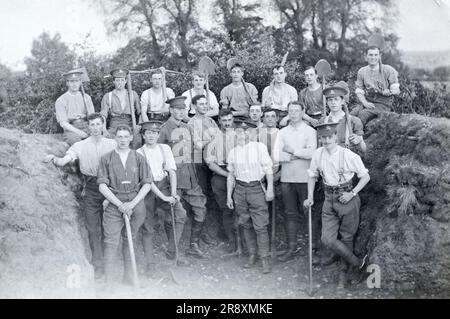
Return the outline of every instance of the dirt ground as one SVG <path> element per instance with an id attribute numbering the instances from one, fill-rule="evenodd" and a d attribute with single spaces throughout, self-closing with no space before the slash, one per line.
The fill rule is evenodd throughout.
<path id="1" fill-rule="evenodd" d="M 66 148 L 55 136 L 32 134 L 0 128 L 0 298 L 211 298 L 217 299 L 238 298 L 450 298 L 450 251 L 450 194 L 450 134 L 449 120 L 392 114 L 370 125 L 367 133 L 369 148 L 365 161 L 371 173 L 371 182 L 361 195 L 362 200 L 360 229 L 355 241 L 356 255 L 369 254 L 382 269 L 380 288 L 369 289 L 365 283 L 342 290 L 336 290 L 338 264 L 314 268 L 314 296 L 309 296 L 308 240 L 305 222 L 298 239 L 301 250 L 300 257 L 285 263 L 274 263 L 270 274 L 263 275 L 260 263 L 253 269 L 242 269 L 246 256 L 221 258 L 225 253 L 224 242 L 214 247 L 201 245 L 207 256 L 206 260 L 188 259 L 191 264 L 186 267 L 176 267 L 163 256 L 167 240 L 162 227 L 156 227 L 155 246 L 155 259 L 157 269 L 152 279 L 146 279 L 143 273 L 143 256 L 141 244 L 136 247 L 142 288 L 136 289 L 120 284 L 121 267 L 119 262 L 116 292 L 110 296 L 102 291 L 102 282 L 94 282 L 86 231 L 77 196 L 80 191 L 80 182 L 71 168 L 60 169 L 41 161 L 48 152 L 62 156 Z M 80 285 L 69 289 L 70 265 L 78 265 L 81 276 Z M 282 220 L 277 225 L 277 251 L 285 250 Z M 180 251 L 182 256 L 186 248 L 187 226 Z M 217 233 L 213 221 L 208 230 L 212 235 Z M 209 212 L 217 213 L 213 206 Z"/>

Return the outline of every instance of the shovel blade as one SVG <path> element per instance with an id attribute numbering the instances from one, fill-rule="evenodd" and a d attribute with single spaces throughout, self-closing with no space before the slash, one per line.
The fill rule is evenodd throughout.
<path id="1" fill-rule="evenodd" d="M 325 59 L 321 59 L 316 63 L 315 68 L 317 72 L 317 75 L 320 77 L 329 76 L 327 75 L 331 74 L 331 65 Z"/>

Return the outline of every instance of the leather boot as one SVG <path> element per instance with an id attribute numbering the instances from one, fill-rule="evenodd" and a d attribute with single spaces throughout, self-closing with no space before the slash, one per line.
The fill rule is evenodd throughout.
<path id="1" fill-rule="evenodd" d="M 296 221 L 294 220 L 287 219 L 285 226 L 287 239 L 288 239 L 288 248 L 287 252 L 283 255 L 277 258 L 278 261 L 283 262 L 293 259 L 295 256 L 297 248 L 297 237 L 298 227 Z"/>
<path id="2" fill-rule="evenodd" d="M 199 241 L 202 228 L 203 224 L 203 222 L 198 222 L 194 220 L 193 220 L 191 228 L 191 231 L 190 246 L 188 250 L 186 250 L 186 254 L 196 258 L 201 259 L 205 258 L 203 252 L 200 250 L 199 245 Z"/>
<path id="3" fill-rule="evenodd" d="M 253 229 L 249 228 L 243 228 L 244 237 L 247 244 L 248 251 L 249 253 L 249 257 L 248 261 L 244 266 L 244 268 L 250 268 L 254 266 L 256 262 L 256 258 L 257 244 L 256 235 Z"/>
<path id="4" fill-rule="evenodd" d="M 270 258 L 268 257 L 263 257 L 265 258 L 261 258 L 263 271 L 264 274 L 267 274 L 271 272 Z"/>

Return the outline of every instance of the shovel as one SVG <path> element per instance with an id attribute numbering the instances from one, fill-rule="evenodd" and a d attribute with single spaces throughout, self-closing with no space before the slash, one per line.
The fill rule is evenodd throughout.
<path id="1" fill-rule="evenodd" d="M 199 64 L 199 71 L 205 75 L 206 85 L 206 96 L 209 109 L 211 109 L 209 95 L 209 76 L 215 74 L 215 65 L 213 61 L 207 56 L 205 56 L 200 59 Z"/>
<path id="2" fill-rule="evenodd" d="M 124 214 L 125 223 L 127 235 L 128 245 L 130 253 L 133 275 L 133 284 L 135 288 L 139 288 L 138 275 L 136 262 L 133 243 L 130 224 L 129 216 L 126 214 Z"/>
<path id="3" fill-rule="evenodd" d="M 322 92 L 325 88 L 325 77 L 331 74 L 331 66 L 325 59 L 321 59 L 316 63 L 315 68 L 316 71 L 318 76 L 322 79 Z M 327 114 L 326 113 L 326 99 L 324 95 L 323 97 L 323 106 L 322 117 L 325 118 Z"/>

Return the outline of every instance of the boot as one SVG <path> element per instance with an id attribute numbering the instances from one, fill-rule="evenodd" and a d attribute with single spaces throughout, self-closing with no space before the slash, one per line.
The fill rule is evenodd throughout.
<path id="1" fill-rule="evenodd" d="M 244 268 L 250 268 L 254 266 L 256 262 L 256 258 L 257 244 L 256 235 L 253 229 L 251 228 L 243 228 L 244 237 L 247 244 L 248 251 L 249 253 L 249 257 L 248 261 L 244 266 Z"/>
<path id="2" fill-rule="evenodd" d="M 271 272 L 270 258 L 268 257 L 263 257 L 265 258 L 261 258 L 263 270 L 263 274 L 267 274 Z"/>
<path id="3" fill-rule="evenodd" d="M 196 258 L 201 259 L 205 258 L 203 252 L 200 250 L 199 245 L 199 241 L 202 228 L 203 224 L 203 222 L 198 222 L 194 220 L 193 220 L 191 228 L 191 231 L 190 246 L 188 250 L 186 250 L 186 254 Z"/>
<path id="4" fill-rule="evenodd" d="M 202 241 L 206 244 L 210 246 L 217 246 L 218 242 L 206 232 L 202 232 L 202 233 L 200 237 Z"/>
<path id="5" fill-rule="evenodd" d="M 285 226 L 286 230 L 286 234 L 288 241 L 288 249 L 285 255 L 283 255 L 277 258 L 277 260 L 281 262 L 285 262 L 294 258 L 297 251 L 297 235 L 298 229 L 296 221 L 288 219 L 287 220 Z"/>
<path id="6" fill-rule="evenodd" d="M 250 254 L 247 262 L 243 267 L 247 269 L 250 268 L 254 267 L 255 266 L 257 257 L 256 254 Z"/>

